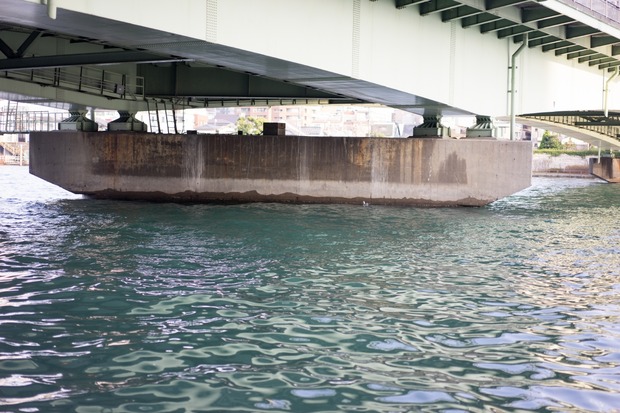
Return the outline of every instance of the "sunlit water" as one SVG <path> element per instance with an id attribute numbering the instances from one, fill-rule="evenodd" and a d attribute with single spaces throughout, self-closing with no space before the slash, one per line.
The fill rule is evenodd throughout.
<path id="1" fill-rule="evenodd" d="M 620 411 L 620 187 L 593 180 L 535 179 L 532 188 L 484 208 L 428 209 L 365 206 L 252 204 L 235 206 L 158 204 L 88 200 L 65 192 L 28 175 L 26 168 L 0 166 L 0 412 L 397 412 Z"/>

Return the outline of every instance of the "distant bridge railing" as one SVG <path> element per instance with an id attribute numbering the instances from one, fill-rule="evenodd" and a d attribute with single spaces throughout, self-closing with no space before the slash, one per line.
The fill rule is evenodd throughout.
<path id="1" fill-rule="evenodd" d="M 520 115 L 522 117 L 563 125 L 575 127 L 598 133 L 616 140 L 620 141 L 620 112 L 609 112 L 607 117 L 603 111 L 570 111 L 572 112 L 550 113 L 543 113 Z"/>
<path id="2" fill-rule="evenodd" d="M 42 68 L 26 70 L 6 70 L 0 72 L 0 76 L 5 78 L 23 81 L 85 93 L 113 98 L 138 101 L 144 100 L 145 89 L 143 76 L 130 76 L 96 68 L 80 66 L 75 67 Z"/>
<path id="3" fill-rule="evenodd" d="M 577 9 L 585 12 L 595 17 L 602 17 L 613 22 L 620 24 L 620 0 L 561 0 L 559 1 Z"/>
<path id="4" fill-rule="evenodd" d="M 32 111 L 19 111 L 15 112 L 0 112 L 0 133 L 10 134 L 27 133 L 37 131 L 52 131 L 58 129 L 58 123 L 69 116 L 66 112 Z"/>
<path id="5" fill-rule="evenodd" d="M 4 164 L 9 165 L 21 165 L 28 164 L 29 156 L 29 144 L 22 142 L 0 142 L 0 149 L 3 149 L 0 153 L 0 165 Z"/>

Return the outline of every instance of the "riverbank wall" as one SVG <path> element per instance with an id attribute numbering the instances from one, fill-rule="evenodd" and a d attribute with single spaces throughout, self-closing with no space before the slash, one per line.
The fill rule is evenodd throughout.
<path id="1" fill-rule="evenodd" d="M 558 155 L 554 155 L 539 153 L 534 153 L 532 160 L 532 174 L 535 176 L 568 176 L 588 178 L 594 178 L 590 173 L 590 159 L 597 157 L 592 155 L 586 156 L 580 156 L 564 154 Z"/>
<path id="2" fill-rule="evenodd" d="M 467 139 L 323 137 L 214 135 L 172 135 L 118 132 L 59 132 L 32 133 L 30 144 L 30 169 L 33 174 L 73 192 L 103 198 L 188 202 L 258 202 L 338 203 L 436 206 L 481 206 L 530 186 L 532 153 L 530 142 L 519 142 Z"/>

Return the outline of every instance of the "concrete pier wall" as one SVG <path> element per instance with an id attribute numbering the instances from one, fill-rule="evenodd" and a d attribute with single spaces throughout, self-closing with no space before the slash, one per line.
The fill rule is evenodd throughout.
<path id="1" fill-rule="evenodd" d="M 590 170 L 591 174 L 608 182 L 613 183 L 620 183 L 620 158 L 601 157 L 600 161 L 596 158 L 590 159 Z"/>
<path id="2" fill-rule="evenodd" d="M 247 202 L 356 203 L 433 206 L 483 205 L 528 187 L 531 182 L 532 151 L 530 143 L 487 140 L 453 140 L 420 138 L 398 139 L 337 137 L 255 136 L 223 135 L 166 135 L 114 132 L 49 132 L 31 134 L 30 173 L 73 192 L 104 198 L 185 201 L 192 202 L 214 201 Z"/>

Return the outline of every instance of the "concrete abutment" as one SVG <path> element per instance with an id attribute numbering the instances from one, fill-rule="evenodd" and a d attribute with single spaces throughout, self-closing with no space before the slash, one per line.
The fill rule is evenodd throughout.
<path id="1" fill-rule="evenodd" d="M 602 157 L 600 159 L 594 158 L 590 159 L 590 163 L 589 165 L 591 174 L 610 183 L 620 183 L 620 158 Z"/>
<path id="2" fill-rule="evenodd" d="M 481 206 L 530 186 L 532 156 L 531 143 L 474 139 L 460 140 L 449 139 L 270 136 L 150 134 L 146 133 L 58 131 L 31 134 L 30 169 L 32 174 L 76 193 L 102 198 L 192 202 L 259 202 L 338 203 L 431 206 Z"/>

